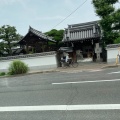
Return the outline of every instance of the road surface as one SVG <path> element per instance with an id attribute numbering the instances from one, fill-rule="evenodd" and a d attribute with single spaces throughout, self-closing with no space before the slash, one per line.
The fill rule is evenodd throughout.
<path id="1" fill-rule="evenodd" d="M 4 78 L 0 78 L 0 119 L 3 120 L 104 120 L 120 120 L 120 68 L 100 69 L 96 70 L 78 71 L 80 70 L 58 72 L 38 74 L 33 74 L 24 76 Z"/>

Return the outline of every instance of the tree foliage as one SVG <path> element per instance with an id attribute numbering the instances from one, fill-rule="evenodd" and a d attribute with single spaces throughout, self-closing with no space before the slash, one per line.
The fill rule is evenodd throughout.
<path id="1" fill-rule="evenodd" d="M 53 37 L 53 39 L 57 41 L 58 42 L 60 42 L 63 38 L 63 34 L 64 30 L 60 30 L 52 29 L 52 30 L 45 33 L 47 35 Z"/>
<path id="2" fill-rule="evenodd" d="M 96 14 L 101 18 L 100 23 L 100 25 L 102 29 L 103 36 L 103 40 L 105 43 L 106 44 L 110 44 L 114 43 L 114 41 L 118 38 L 120 34 L 119 35 L 120 23 L 120 9 L 118 9 L 116 10 L 114 6 L 114 4 L 118 2 L 118 0 L 92 0 L 93 6 L 94 4 Z"/>
<path id="3" fill-rule="evenodd" d="M 0 42 L 0 56 L 3 56 L 4 48 L 4 43 L 2 42 Z"/>
<path id="4" fill-rule="evenodd" d="M 4 25 L 0 28 L 0 39 L 2 42 L 1 41 L 0 46 L 2 50 L 3 52 L 3 50 L 7 52 L 9 56 L 10 55 L 12 54 L 12 47 L 15 45 L 16 41 L 20 40 L 21 36 L 20 34 L 17 34 L 17 31 L 15 27 L 14 26 Z"/>
<path id="5" fill-rule="evenodd" d="M 120 37 L 117 37 L 119 38 L 115 39 L 114 43 L 116 44 L 120 43 Z"/>

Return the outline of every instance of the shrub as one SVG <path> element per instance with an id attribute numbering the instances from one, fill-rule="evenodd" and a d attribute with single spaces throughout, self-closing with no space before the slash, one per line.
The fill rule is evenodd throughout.
<path id="1" fill-rule="evenodd" d="M 1 72 L 0 75 L 1 76 L 3 76 L 7 74 L 5 72 Z"/>
<path id="2" fill-rule="evenodd" d="M 116 44 L 120 43 L 120 37 L 118 37 L 118 38 L 114 40 L 115 45 Z"/>
<path id="3" fill-rule="evenodd" d="M 20 74 L 27 73 L 29 69 L 27 65 L 23 62 L 19 60 L 14 60 L 16 61 L 13 61 L 10 65 L 8 69 L 10 71 L 8 73 L 11 75 Z"/>

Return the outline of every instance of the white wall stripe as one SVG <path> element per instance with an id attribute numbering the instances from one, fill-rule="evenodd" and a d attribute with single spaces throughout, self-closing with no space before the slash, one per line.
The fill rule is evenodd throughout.
<path id="1" fill-rule="evenodd" d="M 78 84 L 87 83 L 92 83 L 105 82 L 111 82 L 120 81 L 120 79 L 114 79 L 110 80 L 100 80 L 88 81 L 82 81 L 70 82 L 65 82 L 57 83 L 53 83 L 51 84 L 56 85 L 69 84 L 73 84 L 80 83 Z"/>
<path id="2" fill-rule="evenodd" d="M 56 105 L 40 106 L 20 106 L 4 107 L 0 107 L 0 112 L 6 112 L 21 111 L 64 111 L 69 110 L 67 111 L 80 110 L 113 110 L 117 109 L 115 110 L 120 110 L 120 104 L 97 104 L 97 105 L 95 104 L 93 105 Z"/>

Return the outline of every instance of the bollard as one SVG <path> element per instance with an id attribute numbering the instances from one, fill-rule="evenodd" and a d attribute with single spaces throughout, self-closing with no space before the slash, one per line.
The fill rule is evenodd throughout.
<path id="1" fill-rule="evenodd" d="M 120 65 L 120 55 L 118 56 L 119 62 L 118 62 Z"/>
<path id="2" fill-rule="evenodd" d="M 118 63 L 118 54 L 116 60 L 116 66 Z"/>

